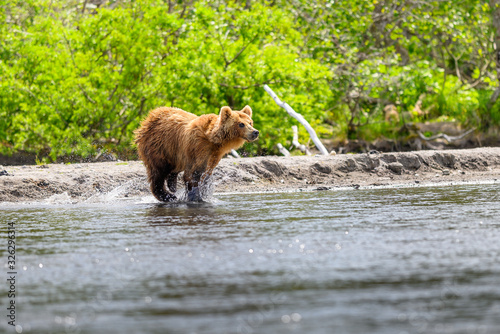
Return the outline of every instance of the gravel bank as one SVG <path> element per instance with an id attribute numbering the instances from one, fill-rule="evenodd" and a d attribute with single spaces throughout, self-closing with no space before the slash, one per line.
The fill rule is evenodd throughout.
<path id="1" fill-rule="evenodd" d="M 291 191 L 302 190 L 324 190 L 346 187 L 358 188 L 388 186 L 403 186 L 489 182 L 500 182 L 500 148 L 478 148 L 463 150 L 424 151 L 396 153 L 379 153 L 374 151 L 367 154 L 348 154 L 332 156 L 313 156 L 279 157 L 271 156 L 239 159 L 227 158 L 223 159 L 215 171 L 213 177 L 215 188 L 215 195 L 223 193 Z M 40 166 L 0 166 L 0 202 L 37 202 L 56 197 L 64 198 L 71 202 L 78 202 L 111 196 L 115 198 L 126 197 L 137 197 L 150 195 L 144 165 L 139 161 L 69 164 L 52 164 Z"/>

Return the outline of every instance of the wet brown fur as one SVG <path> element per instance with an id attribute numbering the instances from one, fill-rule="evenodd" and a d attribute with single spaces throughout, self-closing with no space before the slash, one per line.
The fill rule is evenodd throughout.
<path id="1" fill-rule="evenodd" d="M 251 107 L 247 106 L 240 111 L 234 111 L 227 107 L 222 107 L 219 115 L 209 114 L 198 116 L 177 108 L 163 107 L 152 110 L 135 133 L 135 142 L 137 146 L 140 159 L 144 162 L 152 192 L 157 199 L 168 202 L 174 200 L 177 183 L 177 176 L 180 172 L 184 172 L 183 178 L 188 192 L 204 181 L 210 176 L 222 157 L 233 149 L 241 147 L 245 141 L 252 141 L 257 139 L 258 133 L 253 126 Z M 165 179 L 170 191 L 165 190 Z M 240 123 L 244 123 L 244 127 L 240 127 Z"/>

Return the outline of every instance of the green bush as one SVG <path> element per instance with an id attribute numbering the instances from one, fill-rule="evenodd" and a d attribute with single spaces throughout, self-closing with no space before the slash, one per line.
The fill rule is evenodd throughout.
<path id="1" fill-rule="evenodd" d="M 492 34 L 490 17 L 493 10 L 482 2 L 469 0 L 453 5 L 445 2 L 341 1 L 241 1 L 201 0 L 190 2 L 151 0 L 110 0 L 96 8 L 91 1 L 30 0 L 8 2 L 0 6 L 0 155 L 25 151 L 53 161 L 61 157 L 74 158 L 94 156 L 103 151 L 115 152 L 125 157 L 134 157 L 133 132 L 151 109 L 161 106 L 175 106 L 196 114 L 215 113 L 226 104 L 237 110 L 247 104 L 253 108 L 255 125 L 262 133 L 260 140 L 242 148 L 248 155 L 277 153 L 276 144 L 291 145 L 291 126 L 298 123 L 277 106 L 262 88 L 263 84 L 269 84 L 280 97 L 312 123 L 322 137 L 374 139 L 381 136 L 396 136 L 395 124 L 384 123 L 383 107 L 392 102 L 401 111 L 412 111 L 416 102 L 424 95 L 423 108 L 430 110 L 427 118 L 454 119 L 464 124 L 484 129 L 500 125 L 498 102 L 489 108 L 491 95 L 498 85 L 490 44 L 485 43 Z M 304 129 L 300 128 L 301 136 L 306 137 Z"/>
<path id="2" fill-rule="evenodd" d="M 166 2 L 150 0 L 124 2 L 115 8 L 102 8 L 91 14 L 82 14 L 60 2 L 55 6 L 43 0 L 9 5 L 11 22 L 2 25 L 4 40 L 0 48 L 2 76 L 0 85 L 2 146 L 0 153 L 12 153 L 20 150 L 47 154 L 53 160 L 62 156 L 89 156 L 101 150 L 129 153 L 134 130 L 150 109 L 163 105 L 174 106 L 199 114 L 215 112 L 225 104 L 237 109 L 249 103 L 255 111 L 255 125 L 263 134 L 260 141 L 245 148 L 251 154 L 274 151 L 275 143 L 286 139 L 281 129 L 295 124 L 262 89 L 263 83 L 268 83 L 300 112 L 310 119 L 321 119 L 329 92 L 327 84 L 330 72 L 317 61 L 300 57 L 297 46 L 302 36 L 295 30 L 292 18 L 279 9 L 257 4 L 249 11 L 234 3 L 214 8 L 201 1 L 182 14 L 169 13 Z"/>

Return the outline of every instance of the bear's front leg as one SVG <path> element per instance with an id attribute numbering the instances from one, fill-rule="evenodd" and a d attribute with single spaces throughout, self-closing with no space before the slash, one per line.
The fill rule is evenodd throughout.
<path id="1" fill-rule="evenodd" d="M 199 187 L 193 187 L 189 192 L 188 190 L 187 199 L 188 201 L 193 202 L 202 202 L 203 200 L 200 193 Z"/>
<path id="2" fill-rule="evenodd" d="M 185 179 L 186 183 L 186 188 L 188 191 L 188 201 L 201 201 L 203 200 L 200 193 L 199 187 L 205 185 L 212 174 L 214 170 L 221 158 L 221 155 L 215 155 L 209 159 L 207 164 L 205 168 L 197 170 L 191 174 L 185 173 L 188 177 L 188 179 Z"/>
<path id="3" fill-rule="evenodd" d="M 187 193 L 187 197 L 188 201 L 200 202 L 203 201 L 203 200 L 200 193 L 200 180 L 202 173 L 203 172 L 196 171 L 192 173 L 185 172 L 184 177 Z"/>

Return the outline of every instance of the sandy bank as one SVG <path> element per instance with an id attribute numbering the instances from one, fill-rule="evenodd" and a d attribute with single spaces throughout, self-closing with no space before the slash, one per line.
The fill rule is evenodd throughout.
<path id="1" fill-rule="evenodd" d="M 302 189 L 307 190 L 325 190 L 337 187 L 352 187 L 356 188 L 372 186 L 444 184 L 468 182 L 500 181 L 500 148 L 480 148 L 464 150 L 425 151 L 397 153 L 386 153 L 350 154 L 331 156 L 264 157 L 233 159 L 224 158 L 214 172 L 215 193 L 285 191 Z M 125 162 L 112 162 L 69 164 L 53 164 L 41 166 L 0 166 L 0 202 L 16 202 L 37 201 L 60 195 L 77 202 L 105 194 L 112 194 L 117 197 L 136 197 L 150 194 L 143 164 L 137 160 Z"/>

